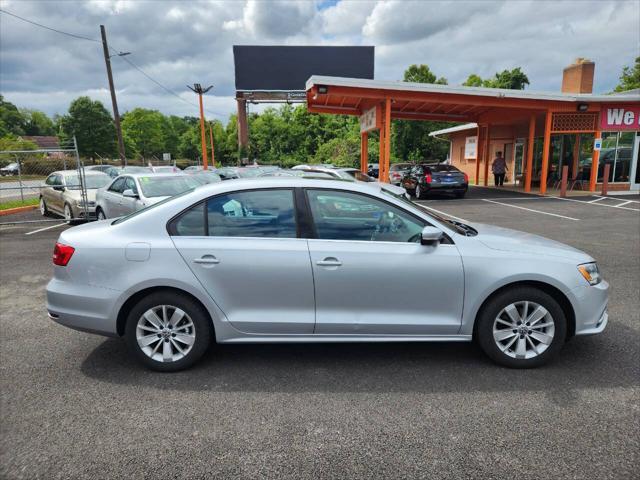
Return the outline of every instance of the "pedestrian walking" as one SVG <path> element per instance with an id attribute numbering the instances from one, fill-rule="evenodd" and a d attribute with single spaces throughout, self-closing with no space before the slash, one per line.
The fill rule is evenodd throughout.
<path id="1" fill-rule="evenodd" d="M 508 170 L 507 166 L 506 161 L 503 157 L 501 151 L 496 152 L 496 157 L 493 161 L 492 166 L 492 171 L 494 175 L 494 180 L 495 186 L 503 186 L 506 172 Z"/>

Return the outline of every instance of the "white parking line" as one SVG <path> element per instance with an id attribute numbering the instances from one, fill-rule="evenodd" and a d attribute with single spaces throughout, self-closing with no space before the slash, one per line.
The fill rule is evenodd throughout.
<path id="1" fill-rule="evenodd" d="M 483 199 L 483 201 L 510 207 L 524 210 L 536 213 L 557 217 L 574 221 L 579 221 L 580 219 L 575 218 L 562 215 L 537 210 L 509 204 L 495 201 L 486 199 Z"/>
<path id="2" fill-rule="evenodd" d="M 626 201 L 620 204 L 615 206 L 616 207 L 618 208 L 628 204 L 633 202 L 631 201 Z"/>
<path id="3" fill-rule="evenodd" d="M 606 199 L 606 197 L 601 197 L 597 198 L 593 200 L 587 202 L 585 202 L 590 204 L 595 203 Z"/>
<path id="4" fill-rule="evenodd" d="M 597 195 L 594 194 L 593 196 L 603 198 L 609 199 L 613 200 L 626 201 L 633 203 L 640 203 L 640 201 L 636 200 L 624 200 L 620 198 L 614 197 L 605 196 Z M 620 193 L 622 193 L 621 191 Z M 633 195 L 633 192 L 632 193 Z"/>
<path id="5" fill-rule="evenodd" d="M 61 223 L 63 224 L 57 224 L 47 227 L 42 228 L 37 230 L 25 233 L 25 235 L 30 235 L 44 231 L 59 227 L 66 225 L 66 223 Z"/>
<path id="6" fill-rule="evenodd" d="M 553 198 L 558 200 L 575 202 L 580 203 L 584 205 L 592 205 L 602 207 L 612 208 L 616 208 L 624 210 L 640 212 L 640 208 L 633 208 L 620 205 L 612 205 L 601 203 L 595 203 L 579 200 L 569 198 L 555 197 L 546 197 L 549 198 Z M 603 198 L 611 198 L 609 197 L 600 197 Z M 614 201 L 618 199 L 612 198 Z"/>

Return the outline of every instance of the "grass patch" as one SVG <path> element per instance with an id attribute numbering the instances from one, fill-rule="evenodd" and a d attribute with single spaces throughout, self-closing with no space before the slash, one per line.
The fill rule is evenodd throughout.
<path id="1" fill-rule="evenodd" d="M 0 202 L 0 210 L 5 210 L 18 207 L 35 205 L 39 205 L 39 198 L 30 198 L 23 201 L 19 199 L 17 200 L 12 200 Z"/>
<path id="2" fill-rule="evenodd" d="M 27 181 L 40 180 L 44 181 L 46 177 L 41 175 L 22 175 L 21 177 L 22 181 Z M 18 178 L 20 178 L 16 175 L 10 175 L 8 176 L 0 176 L 0 183 L 18 182 Z"/>

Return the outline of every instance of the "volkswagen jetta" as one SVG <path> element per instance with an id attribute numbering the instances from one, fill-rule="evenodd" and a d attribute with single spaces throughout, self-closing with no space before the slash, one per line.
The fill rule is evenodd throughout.
<path id="1" fill-rule="evenodd" d="M 518 368 L 539 366 L 557 355 L 568 337 L 600 333 L 607 324 L 608 284 L 601 277 L 594 259 L 572 247 L 531 234 L 479 224 L 470 225 L 442 217 L 387 191 L 361 183 L 289 177 L 275 177 L 208 184 L 119 219 L 95 222 L 63 231 L 53 253 L 54 275 L 47 288 L 47 308 L 51 319 L 69 327 L 98 334 L 124 337 L 134 355 L 150 368 L 163 371 L 181 370 L 197 361 L 212 343 L 315 342 L 386 342 L 477 341 L 487 355 L 500 364 Z"/>

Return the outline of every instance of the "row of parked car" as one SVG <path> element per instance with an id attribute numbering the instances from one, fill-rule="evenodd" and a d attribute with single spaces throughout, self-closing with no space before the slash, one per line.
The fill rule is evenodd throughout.
<path id="1" fill-rule="evenodd" d="M 84 198 L 77 170 L 55 171 L 48 176 L 40 196 L 40 210 L 43 215 L 59 215 L 70 221 L 87 217 L 101 219 L 118 217 L 132 213 L 145 207 L 204 184 L 236 179 L 281 176 L 334 179 L 359 182 L 375 183 L 382 189 L 396 196 L 410 198 L 410 194 L 420 199 L 432 192 L 451 193 L 463 198 L 468 188 L 468 177 L 452 165 L 426 163 L 422 164 L 392 164 L 390 175 L 394 180 L 389 183 L 380 183 L 373 177 L 354 168 L 339 168 L 332 165 L 320 164 L 299 165 L 289 169 L 281 169 L 275 166 L 229 167 L 204 169 L 200 166 L 189 166 L 184 171 L 174 166 L 146 167 L 135 166 L 119 167 L 100 165 L 86 167 L 83 180 L 86 187 L 86 198 Z"/>

